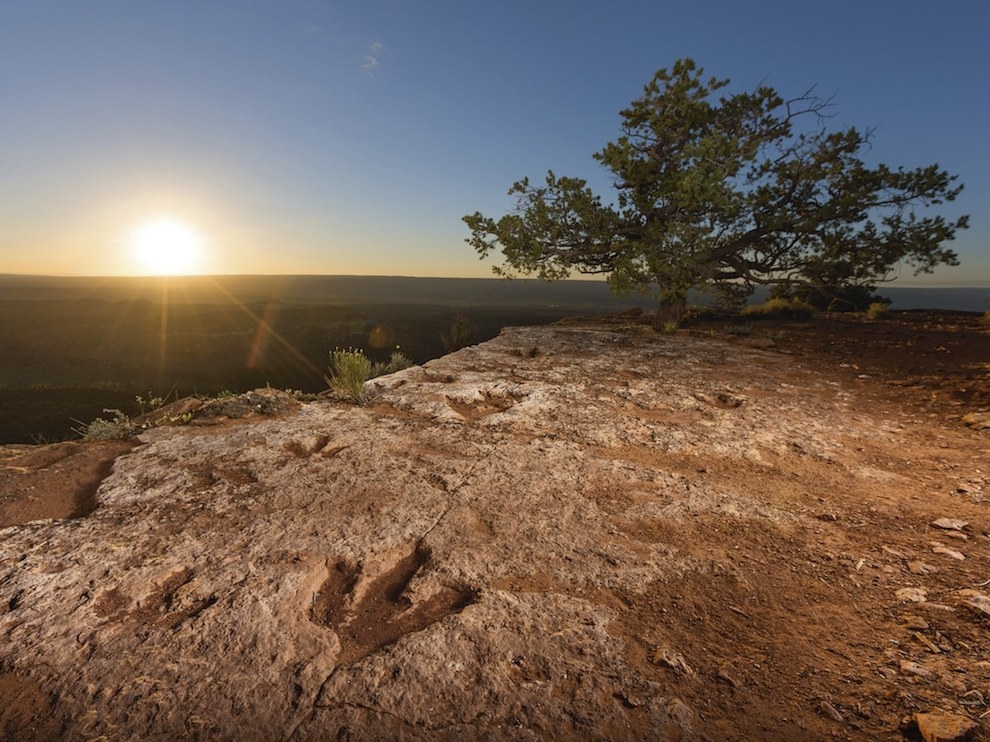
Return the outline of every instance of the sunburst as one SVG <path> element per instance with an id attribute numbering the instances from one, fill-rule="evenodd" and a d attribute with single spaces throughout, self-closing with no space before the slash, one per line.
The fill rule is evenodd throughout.
<path id="1" fill-rule="evenodd" d="M 161 217 L 149 221 L 143 224 L 134 231 L 130 244 L 136 261 L 144 272 L 150 275 L 182 275 L 199 273 L 203 254 L 203 238 L 198 231 L 183 221 L 169 217 Z"/>

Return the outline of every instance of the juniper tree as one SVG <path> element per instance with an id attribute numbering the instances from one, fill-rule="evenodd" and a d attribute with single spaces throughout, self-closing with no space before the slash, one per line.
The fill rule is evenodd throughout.
<path id="1" fill-rule="evenodd" d="M 766 84 L 746 93 L 722 93 L 730 81 L 710 78 L 688 58 L 656 73 L 640 97 L 621 113 L 621 136 L 593 156 L 613 176 L 614 201 L 607 203 L 581 179 L 548 174 L 540 185 L 523 178 L 509 189 L 516 209 L 496 220 L 477 212 L 463 218 L 472 233 L 467 240 L 482 258 L 500 250 L 505 263 L 494 268 L 499 275 L 532 274 L 549 281 L 564 278 L 572 272 L 605 274 L 616 293 L 642 292 L 658 300 L 657 323 L 681 320 L 689 290 L 703 287 L 738 299 L 748 296 L 757 285 L 775 285 L 779 292 L 802 287 L 828 292 L 859 286 L 870 292 L 901 264 L 925 274 L 941 264 L 957 265 L 957 255 L 943 245 L 968 225 L 966 215 L 952 220 L 922 211 L 954 199 L 963 187 L 936 164 L 911 170 L 864 163 L 873 133 L 852 128 L 828 132 L 829 102 L 811 90 L 787 100 Z"/>

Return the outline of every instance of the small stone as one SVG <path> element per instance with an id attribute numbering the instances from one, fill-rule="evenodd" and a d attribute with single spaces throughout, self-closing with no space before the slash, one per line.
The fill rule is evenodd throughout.
<path id="1" fill-rule="evenodd" d="M 900 663 L 900 670 L 902 674 L 915 676 L 924 678 L 932 676 L 932 671 L 917 663 L 909 660 L 902 660 Z"/>
<path id="2" fill-rule="evenodd" d="M 202 401 L 193 397 L 191 397 L 180 401 L 181 403 L 170 413 L 179 416 L 198 411 L 203 405 Z"/>
<path id="3" fill-rule="evenodd" d="M 949 531 L 944 534 L 946 537 L 961 541 L 969 541 L 969 536 L 963 532 L 953 531 Z"/>
<path id="4" fill-rule="evenodd" d="M 625 691 L 620 691 L 614 694 L 616 698 L 629 708 L 637 708 L 644 705 L 643 700 L 638 696 L 636 694 Z"/>
<path id="5" fill-rule="evenodd" d="M 739 687 L 740 685 L 739 681 L 729 672 L 731 666 L 727 664 L 723 664 L 719 669 L 717 673 L 717 678 L 735 688 Z"/>
<path id="6" fill-rule="evenodd" d="M 910 587 L 906 588 L 902 588 L 896 591 L 895 595 L 898 600 L 920 603 L 926 602 L 927 598 L 927 591 L 923 588 Z"/>
<path id="7" fill-rule="evenodd" d="M 679 698 L 673 697 L 667 704 L 667 712 L 672 719 L 678 724 L 685 733 L 686 736 L 690 736 L 692 727 L 695 722 L 695 714 L 693 710 Z"/>
<path id="8" fill-rule="evenodd" d="M 672 651 L 667 648 L 661 647 L 656 650 L 653 655 L 652 660 L 653 664 L 662 664 L 672 669 L 683 673 L 692 677 L 695 673 L 682 654 Z"/>
<path id="9" fill-rule="evenodd" d="M 915 615 L 907 615 L 902 618 L 906 627 L 906 628 L 914 630 L 927 630 L 929 626 L 928 622 L 923 617 Z"/>
<path id="10" fill-rule="evenodd" d="M 945 530 L 956 531 L 960 531 L 968 527 L 969 523 L 960 519 L 943 517 L 936 520 L 931 523 L 932 526 Z"/>
<path id="11" fill-rule="evenodd" d="M 845 721 L 845 719 L 839 711 L 829 702 L 823 700 L 820 704 L 820 708 L 824 713 L 835 721 L 841 723 Z"/>
<path id="12" fill-rule="evenodd" d="M 947 556 L 953 559 L 960 560 L 965 560 L 966 557 L 960 552 L 943 546 L 936 546 L 932 548 L 933 553 Z"/>
<path id="13" fill-rule="evenodd" d="M 914 718 L 919 731 L 926 742 L 963 742 L 974 737 L 979 727 L 977 723 L 965 716 L 957 714 L 929 713 L 917 713 Z"/>
<path id="14" fill-rule="evenodd" d="M 990 429 L 990 413 L 970 413 L 962 417 L 962 422 L 969 427 L 976 430 Z"/>
<path id="15" fill-rule="evenodd" d="M 990 616 L 990 597 L 987 596 L 974 590 L 960 590 L 957 594 L 964 599 L 963 604 L 986 616 Z"/>
<path id="16" fill-rule="evenodd" d="M 949 612 L 954 612 L 954 608 L 948 605 L 937 603 L 926 602 L 926 603 L 920 605 L 927 609 Z"/>
<path id="17" fill-rule="evenodd" d="M 927 575 L 932 574 L 938 571 L 938 568 L 919 560 L 913 560 L 908 562 L 908 568 L 911 573 L 918 575 Z"/>

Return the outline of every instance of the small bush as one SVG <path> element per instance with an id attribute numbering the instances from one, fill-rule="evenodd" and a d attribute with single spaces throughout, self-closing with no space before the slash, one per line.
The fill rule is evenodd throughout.
<path id="1" fill-rule="evenodd" d="M 139 408 L 141 414 L 143 414 L 155 411 L 161 408 L 165 403 L 165 398 L 160 396 L 153 396 L 152 392 L 149 391 L 147 399 L 141 395 L 135 396 L 135 401 Z"/>
<path id="2" fill-rule="evenodd" d="M 794 298 L 774 297 L 759 305 L 747 306 L 741 310 L 741 315 L 752 317 L 786 317 L 795 319 L 804 318 L 810 318 L 814 313 L 814 308 L 802 299 Z"/>
<path id="3" fill-rule="evenodd" d="M 381 363 L 372 363 L 361 350 L 350 348 L 343 350 L 338 348 L 330 353 L 330 375 L 324 378 L 335 393 L 344 399 L 360 404 L 366 400 L 366 394 L 364 385 L 367 380 L 375 377 L 393 373 L 410 367 L 414 364 L 408 357 L 398 351 L 393 352 L 389 360 Z"/>
<path id="4" fill-rule="evenodd" d="M 365 398 L 364 383 L 371 376 L 372 364 L 362 351 L 351 348 L 344 350 L 338 348 L 330 353 L 330 375 L 325 378 L 332 390 L 343 398 L 361 404 Z"/>
<path id="5" fill-rule="evenodd" d="M 452 353 L 471 344 L 478 330 L 476 326 L 467 314 L 463 313 L 458 313 L 455 317 L 448 331 L 441 334 L 441 341 L 447 353 Z"/>
<path id="6" fill-rule="evenodd" d="M 84 439 L 90 441 L 123 440 L 132 437 L 134 433 L 134 427 L 129 417 L 117 409 L 104 409 L 105 413 L 113 414 L 113 420 L 98 418 L 81 428 L 73 430 Z"/>
<path id="7" fill-rule="evenodd" d="M 982 316 L 982 322 L 985 324 L 990 325 L 990 310 L 987 310 Z"/>
<path id="8" fill-rule="evenodd" d="M 819 285 L 813 286 L 802 285 L 796 286 L 778 285 L 771 294 L 774 297 L 793 298 L 804 302 L 816 309 L 832 312 L 850 312 L 865 311 L 871 303 L 888 300 L 874 294 L 876 287 L 872 285 L 850 285 L 845 282 L 852 278 L 841 271 L 837 274 L 816 276 Z"/>
<path id="9" fill-rule="evenodd" d="M 869 305 L 866 314 L 867 318 L 873 320 L 879 319 L 885 317 L 889 314 L 889 307 L 887 303 L 881 302 L 874 302 Z"/>
<path id="10" fill-rule="evenodd" d="M 413 361 L 398 350 L 392 353 L 388 362 L 373 364 L 371 370 L 369 378 L 386 375 L 400 371 L 413 366 Z"/>

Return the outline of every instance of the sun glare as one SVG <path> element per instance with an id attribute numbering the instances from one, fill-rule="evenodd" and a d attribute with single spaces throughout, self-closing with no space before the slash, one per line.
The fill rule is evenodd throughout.
<path id="1" fill-rule="evenodd" d="M 161 218 L 146 223 L 134 231 L 131 243 L 135 259 L 146 273 L 156 275 L 178 275 L 198 273 L 202 257 L 203 239 L 197 231 L 188 225 L 178 220 L 170 218 Z"/>

